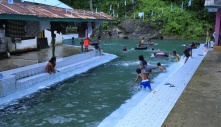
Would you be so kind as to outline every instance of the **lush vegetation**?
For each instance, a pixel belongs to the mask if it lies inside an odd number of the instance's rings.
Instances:
[[[187,39],[196,39],[199,37],[205,36],[205,32],[209,29],[213,29],[215,21],[215,13],[210,13],[205,9],[204,4],[205,0],[191,0],[191,4],[188,8],[188,3],[190,0],[135,0],[134,4],[132,4],[132,0],[126,0],[126,7],[125,4],[125,0],[93,0],[93,10],[96,10],[104,12],[111,15],[117,18],[117,14],[119,21],[123,20],[134,19],[134,13],[137,20],[142,20],[138,15],[139,12],[144,12],[145,16],[144,15],[144,20],[151,23],[155,27],[156,31],[161,29],[164,35],[171,35],[180,36]],[[89,0],[60,0],[74,8],[79,9],[89,10],[90,6],[89,4]],[[111,10],[109,9],[111,5]],[[126,14],[126,19],[124,18]],[[114,9],[114,16],[113,14]]]

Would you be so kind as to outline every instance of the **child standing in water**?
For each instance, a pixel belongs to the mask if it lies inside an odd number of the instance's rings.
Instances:
[[[152,91],[148,76],[148,73],[146,72],[141,73],[141,69],[139,68],[136,69],[137,75],[137,76],[135,80],[132,85],[133,86],[136,81],[140,78],[142,80],[140,84],[140,90],[142,88],[146,89],[147,86],[151,92]]]
[[[174,50],[172,54],[172,57],[176,58],[173,60],[175,61],[179,61],[180,60],[180,56],[177,54],[175,50]]]
[[[143,68],[149,75],[150,73],[154,76],[156,75],[152,73],[152,69],[153,69],[149,64],[148,66],[146,59],[145,61],[143,55],[139,55],[139,57],[138,57],[140,61],[140,67],[141,71]]]

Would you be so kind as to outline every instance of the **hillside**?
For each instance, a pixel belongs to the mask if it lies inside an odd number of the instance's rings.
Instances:
[[[130,20],[143,20],[147,23],[151,24],[153,26],[154,30],[159,32],[165,35],[169,36],[171,35],[181,37],[187,39],[197,39],[200,37],[205,36],[205,32],[209,29],[213,29],[215,20],[215,13],[209,13],[204,7],[204,0],[147,0],[120,0],[122,1],[116,0],[93,0],[93,11],[100,11],[104,12],[108,14],[113,14],[111,15],[119,20],[115,25],[116,27],[121,21]],[[83,9],[88,10],[90,9],[89,0],[60,0],[76,9]],[[139,12],[144,12],[144,18],[138,16]],[[107,24],[103,24],[103,28],[108,29]],[[125,2],[126,1],[126,5]],[[191,5],[190,2],[191,1]]]

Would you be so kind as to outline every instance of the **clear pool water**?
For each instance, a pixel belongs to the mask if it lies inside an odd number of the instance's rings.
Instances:
[[[154,78],[154,84],[157,84],[164,80],[175,68],[181,63],[177,63],[168,58],[158,58],[152,57],[151,46],[146,50],[133,50],[139,40],[134,39],[105,39],[101,41],[104,52],[115,54],[119,57],[118,58],[101,66],[94,68],[82,74],[75,76],[46,89],[40,91],[20,100],[16,100],[14,101],[4,109],[0,109],[0,127],[36,127],[40,126],[45,127],[96,127],[100,122],[123,104],[134,95],[139,92],[134,88],[130,86],[136,77],[135,69],[139,66],[138,56],[141,54],[144,55],[147,62],[155,67],[157,62],[161,62],[168,70],[164,76],[160,76],[160,72],[157,70],[153,70],[158,76]],[[169,54],[175,49],[181,56],[184,49],[184,45],[193,42],[186,40],[154,40],[155,44],[153,47],[157,50],[163,51]],[[124,52],[120,51],[125,44],[130,51]],[[71,40],[66,40],[64,44],[71,44]],[[80,40],[75,40],[78,45]],[[139,82],[136,83],[137,87]],[[154,88],[157,86],[151,86]]]

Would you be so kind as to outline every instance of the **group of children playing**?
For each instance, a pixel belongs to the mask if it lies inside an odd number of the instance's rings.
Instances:
[[[142,80],[140,84],[140,90],[141,88],[146,89],[147,86],[151,92],[152,91],[150,83],[149,74],[152,74],[154,76],[156,75],[152,73],[152,69],[159,69],[161,71],[166,71],[166,68],[162,66],[160,62],[157,63],[157,67],[153,67],[153,68],[149,65],[147,63],[145,59],[144,61],[144,56],[142,55],[139,56],[140,64],[140,68],[136,68],[137,76],[135,80],[132,84],[132,86],[133,86],[135,82],[139,79],[141,79]],[[197,48],[195,47],[199,45],[198,44],[193,43],[190,45],[185,47],[187,48],[183,51],[183,55],[184,54],[186,58],[184,63],[186,63],[188,59],[188,58],[192,56],[192,49]],[[170,57],[174,58],[174,61],[178,61],[180,60],[180,56],[175,52],[177,51],[173,51],[172,55]],[[146,72],[142,72],[143,68],[145,71]]]
[[[152,72],[153,69],[159,69],[161,71],[166,71],[166,68],[162,66],[160,62],[157,63],[157,67],[154,67],[154,68],[147,64],[147,61],[145,60],[143,55],[141,55],[138,57],[140,61],[140,68],[138,68],[136,69],[137,75],[136,79],[135,80],[132,85],[133,86],[136,81],[140,78],[143,81],[140,84],[140,88],[142,88],[146,89],[147,86],[150,90],[151,92],[152,90],[150,84],[149,74],[151,74],[154,76],[156,75],[153,73]],[[142,72],[143,68],[145,71],[146,72]]]

